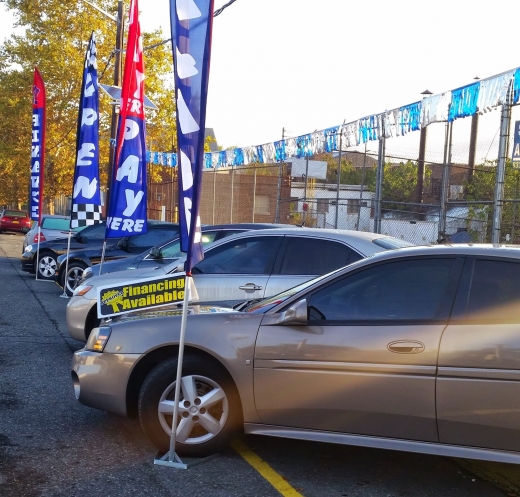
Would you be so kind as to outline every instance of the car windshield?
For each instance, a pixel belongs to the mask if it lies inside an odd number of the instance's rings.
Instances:
[[[397,238],[391,237],[381,237],[372,240],[372,243],[383,248],[388,249],[393,249],[410,247],[415,245],[411,243]]]
[[[57,230],[64,231],[68,231],[70,226],[70,218],[58,218],[44,217],[42,221],[42,229]],[[79,227],[71,229],[74,233],[80,231],[85,227]]]

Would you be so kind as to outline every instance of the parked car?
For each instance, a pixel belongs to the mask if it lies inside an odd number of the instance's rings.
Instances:
[[[38,277],[42,279],[53,280],[56,269],[58,256],[67,252],[68,238],[61,238],[59,239],[46,241],[40,243],[39,250],[39,260],[36,261],[38,246],[34,243],[26,246],[25,250],[21,257],[21,270],[35,274],[38,269]],[[102,247],[106,231],[104,222],[93,226],[88,226],[81,231],[72,235],[70,243],[70,250],[75,251],[87,247]],[[109,239],[110,246],[118,243],[118,238]]]
[[[68,236],[70,225],[70,216],[43,214],[40,229],[39,243],[52,240],[62,239]],[[29,244],[38,244],[38,224],[35,220],[30,229],[26,234],[23,241],[22,252],[23,253]],[[81,231],[85,227],[79,227],[71,230],[75,233]]]
[[[150,268],[171,264],[185,255],[181,250],[180,245],[180,238],[178,237],[161,246],[157,246],[145,251],[140,254],[123,259],[110,261],[103,265],[102,270],[103,274],[129,269]],[[202,240],[205,245],[221,240],[226,237],[246,231],[276,228],[285,228],[294,226],[284,224],[264,223],[233,223],[235,224],[206,225],[201,227],[202,236]],[[99,264],[85,269],[83,276],[84,279],[99,275],[101,269]]]
[[[108,261],[126,258],[130,256],[143,253],[143,251],[148,251],[153,247],[161,244],[178,236],[180,229],[179,225],[176,223],[149,220],[147,224],[148,228],[147,233],[126,237],[119,239],[117,243],[106,248],[104,259]],[[95,244],[76,251],[71,251],[68,257],[69,261],[67,266],[67,254],[65,253],[57,257],[54,279],[59,286],[63,288],[66,284],[66,292],[70,297],[76,285],[81,279],[83,271],[88,267],[100,263],[103,251],[101,246]]]
[[[248,433],[520,464],[520,265],[519,247],[463,245],[403,248],[378,254],[249,307],[245,312],[189,306],[176,449],[180,455],[202,456],[222,449],[240,426]],[[76,397],[84,405],[123,415],[139,416],[144,431],[161,452],[169,450],[181,312],[155,312],[121,315],[93,330],[85,347],[73,354],[72,375]]]
[[[296,285],[380,251],[411,245],[407,242],[391,237],[365,232],[303,228],[282,228],[247,232],[234,235],[213,244],[207,248],[204,258],[192,270],[195,284],[201,302],[230,306],[248,300],[261,299],[278,293]],[[85,342],[91,330],[99,324],[96,308],[97,290],[99,286],[121,282],[134,281],[148,277],[183,271],[185,256],[168,265],[105,274],[83,280],[68,303],[66,313],[68,330],[72,337]]]
[[[19,210],[3,209],[5,210],[0,211],[0,233],[5,232],[16,232],[25,233],[29,231],[31,227],[31,221],[27,212]]]

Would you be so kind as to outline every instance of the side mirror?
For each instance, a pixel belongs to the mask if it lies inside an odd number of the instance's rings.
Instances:
[[[277,324],[282,325],[307,325],[308,321],[308,314],[307,303],[306,299],[302,299],[290,307],[279,315],[279,319]]]
[[[150,251],[150,257],[153,259],[161,259],[163,258],[159,247],[153,247]]]
[[[118,247],[122,249],[126,249],[128,247],[129,243],[128,238],[121,238],[117,244],[117,248]]]

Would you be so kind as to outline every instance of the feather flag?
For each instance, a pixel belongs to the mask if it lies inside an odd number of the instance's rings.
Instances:
[[[116,142],[115,165],[109,202],[106,230],[106,238],[130,236],[147,232],[146,159],[146,142],[144,103],[144,77],[143,46],[139,19],[138,0],[132,0],[129,13],[129,27],[122,87],[118,131]]]
[[[75,169],[73,187],[71,215],[71,229],[101,223],[101,202],[99,178],[99,95],[97,71],[96,44],[94,32],[92,34],[86,52],[78,119]]]
[[[203,251],[200,227],[199,207],[204,159],[204,144],[206,109],[210,61],[213,8],[213,0],[170,0],[170,15],[175,76],[177,111],[177,130],[179,173],[179,202],[181,237],[181,250],[188,253],[184,269],[189,273],[194,265],[203,258]]]
[[[44,179],[45,141],[46,115],[46,95],[44,81],[39,71],[36,67],[34,71],[33,94],[32,136],[31,151],[31,173],[30,196],[30,218],[35,221],[41,224]]]

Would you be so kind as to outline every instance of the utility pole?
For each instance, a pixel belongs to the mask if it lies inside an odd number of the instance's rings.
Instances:
[[[121,87],[122,67],[122,57],[124,26],[124,2],[119,0],[118,5],[117,28],[116,35],[114,79],[114,86]],[[107,182],[106,197],[105,206],[107,216],[108,212],[110,193],[112,186],[116,147],[116,143],[118,120],[118,114],[115,102],[112,107],[110,142]]]

